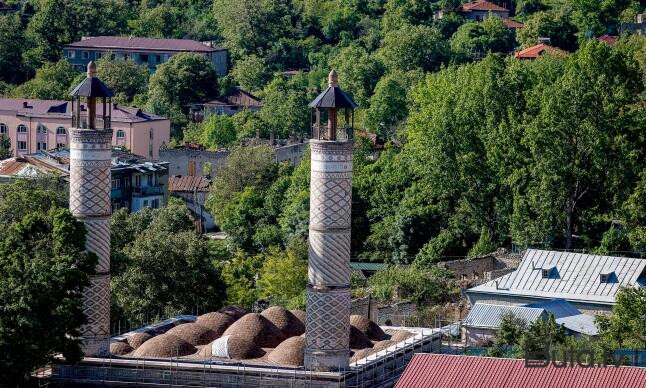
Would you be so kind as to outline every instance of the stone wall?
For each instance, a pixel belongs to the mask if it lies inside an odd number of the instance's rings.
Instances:
[[[204,176],[204,169],[207,164],[211,164],[211,176],[214,176],[217,167],[224,163],[229,155],[230,151],[211,151],[188,148],[176,148],[174,149],[163,149],[159,151],[159,156],[160,160],[169,161],[169,176],[178,175],[185,175]]]
[[[469,259],[465,259],[441,262],[438,265],[450,271],[455,275],[455,279],[459,281],[468,281],[472,285],[481,283],[504,275],[512,271],[517,268],[520,262],[521,256],[517,255],[510,255],[506,249],[501,249],[490,254]]]

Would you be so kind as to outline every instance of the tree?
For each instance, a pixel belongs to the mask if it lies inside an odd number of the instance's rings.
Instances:
[[[635,251],[643,252],[646,251],[646,170],[642,170],[639,177],[639,180],[634,190],[622,206],[620,210],[628,228],[628,235],[630,243]]]
[[[4,160],[12,157],[13,153],[11,149],[11,143],[10,138],[6,135],[2,134],[4,135],[0,135],[0,160]]]
[[[144,65],[137,65],[134,61],[126,60],[112,60],[106,55],[97,62],[97,76],[116,94],[113,100],[125,103],[131,103],[136,96],[145,94],[147,90],[149,77],[148,68]]]
[[[23,80],[23,72],[22,53],[25,48],[26,44],[23,34],[23,30],[18,13],[13,15],[0,15],[0,81],[11,83],[17,83]]]
[[[382,22],[382,28],[385,34],[395,31],[405,25],[421,25],[433,19],[433,3],[423,0],[387,0],[385,6],[384,14]],[[448,3],[455,0],[444,1],[445,5],[444,9],[448,10],[452,8]]]
[[[148,107],[154,113],[169,117],[173,123],[180,126],[187,121],[186,115],[190,103],[207,101],[217,96],[217,77],[210,61],[201,55],[193,53],[183,53],[172,56],[169,61],[158,66],[156,71],[150,78],[148,92]]]
[[[371,296],[379,300],[388,302],[400,300],[411,300],[419,304],[441,303],[447,300],[451,296],[453,286],[452,275],[450,272],[443,268],[436,266],[427,269],[423,269],[411,266],[407,268],[392,266],[376,272],[373,276],[368,279],[368,291]]]
[[[0,185],[0,229],[5,230],[9,229],[11,225],[19,222],[30,213],[47,214],[51,208],[66,208],[69,202],[68,185],[62,183],[55,178],[37,178],[26,180],[18,180],[10,184]]]
[[[388,139],[392,137],[395,131],[408,114],[407,86],[403,74],[399,72],[395,72],[382,77],[377,84],[373,93],[370,99],[370,106],[366,113],[366,126],[378,134]]]
[[[514,37],[512,31],[502,23],[502,19],[495,17],[488,17],[482,22],[471,22],[461,25],[453,36],[450,43],[453,60],[457,62],[464,62],[470,60],[482,58],[487,52],[502,53],[507,53],[512,50],[514,42]]]
[[[500,315],[500,325],[495,337],[495,341],[497,344],[508,345],[518,345],[522,337],[528,329],[527,321],[510,311],[508,311]]]
[[[227,239],[232,251],[239,250],[251,251],[253,248],[253,239],[256,223],[260,216],[259,211],[262,206],[263,199],[261,194],[254,187],[248,186],[241,192],[234,193],[233,198],[228,202],[220,205],[221,209],[217,211],[216,215],[219,227],[227,234]]]
[[[79,327],[86,322],[82,307],[82,291],[89,283],[89,275],[93,273],[97,260],[96,256],[85,252],[85,227],[66,210],[52,207],[47,213],[28,213],[4,229],[0,242],[0,306],[5,313],[0,315],[0,380],[9,386],[23,385],[31,371],[48,363],[58,354],[62,354],[70,363],[82,359]]]
[[[383,65],[375,55],[371,55],[363,48],[354,44],[340,50],[338,54],[330,61],[330,66],[337,71],[339,79],[339,84],[344,90],[350,94],[358,105],[362,107],[367,107],[370,97],[377,82],[383,73],[384,70]]]
[[[304,296],[307,283],[307,247],[305,243],[301,243],[296,246],[293,243],[286,251],[282,251],[276,248],[272,248],[266,253],[257,284],[260,298],[270,301],[272,305],[279,305],[293,309],[305,308],[303,295]]]
[[[518,31],[517,39],[521,46],[525,47],[529,47],[537,44],[539,37],[549,38],[552,46],[559,47],[567,51],[573,51],[577,48],[576,28],[572,23],[569,14],[565,11],[544,11],[538,12],[531,15],[524,24],[524,27]]]
[[[281,215],[277,218],[286,242],[307,239],[309,224],[309,207],[310,201],[309,197],[310,179],[310,168],[311,164],[310,155],[310,151],[308,148],[303,155],[301,161],[292,174],[290,178],[289,186],[284,195],[283,208]]]
[[[399,70],[406,71],[417,69],[421,69],[427,71],[431,71],[439,69],[440,65],[446,61],[448,56],[448,46],[446,41],[442,35],[436,28],[420,25],[415,26],[406,24],[398,29],[386,35],[383,40],[381,49],[378,52],[386,67],[391,71]]]
[[[646,290],[642,288],[621,287],[616,296],[616,303],[613,307],[611,316],[596,316],[596,323],[599,328],[599,335],[609,344],[615,344],[619,347],[627,347],[642,348],[646,347]]]
[[[263,255],[250,256],[241,251],[237,251],[232,258],[222,266],[222,277],[226,285],[226,304],[237,305],[251,308],[258,299],[256,282],[263,264]]]
[[[264,135],[267,136],[267,131],[272,133],[276,136],[282,138],[286,138],[292,135],[299,136],[305,136],[310,133],[311,112],[308,107],[309,99],[305,87],[300,78],[296,78],[288,81],[281,75],[277,75],[265,88],[261,95],[263,99],[263,109],[257,114],[264,125]]]
[[[231,72],[234,78],[243,89],[250,92],[256,92],[262,90],[265,85],[270,79],[271,75],[266,66],[263,59],[253,54],[237,60]]]
[[[200,143],[211,149],[225,148],[232,145],[237,140],[237,135],[235,125],[233,120],[231,117],[223,115],[210,115],[207,119],[200,124],[202,128]]]
[[[186,10],[171,5],[167,3],[163,3],[153,8],[146,8],[141,11],[138,18],[129,21],[129,26],[133,34],[137,36],[156,38],[183,38],[186,30],[185,23]]]
[[[22,98],[49,99],[67,100],[72,89],[80,79],[79,78],[80,74],[74,70],[73,66],[63,59],[55,63],[45,63],[42,68],[38,69],[34,78],[15,88],[11,92],[12,96]]]
[[[518,0],[516,3],[516,15],[528,16],[538,12],[547,10],[548,7],[544,4],[542,0]]]

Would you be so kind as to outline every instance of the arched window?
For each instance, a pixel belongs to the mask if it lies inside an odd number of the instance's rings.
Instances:
[[[2,123],[0,123],[0,134],[7,134],[8,129],[6,124]]]
[[[125,132],[122,130],[117,130],[116,135],[117,138],[125,138]]]
[[[21,124],[17,126],[17,133],[26,133],[27,131],[27,127],[25,125]]]
[[[59,135],[66,135],[66,129],[63,127],[58,127],[56,130],[56,134]]]
[[[40,124],[37,127],[37,134],[45,134],[47,133],[47,129],[44,125]]]
[[[153,128],[150,128],[149,133],[150,140],[153,140],[154,136]]]

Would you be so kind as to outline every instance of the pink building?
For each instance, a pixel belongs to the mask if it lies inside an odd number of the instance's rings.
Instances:
[[[19,156],[37,151],[65,147],[69,145],[68,130],[72,125],[71,108],[71,101],[49,100],[13,99],[0,98],[0,135],[7,135],[11,141],[11,148],[15,156]],[[113,132],[112,145],[123,146],[135,154],[152,159],[159,159],[159,147],[170,140],[170,121],[163,117],[144,112],[138,108],[123,107],[113,103],[111,107]],[[99,104],[97,108],[97,116],[101,116],[103,107]],[[85,106],[81,104],[82,116],[87,113]]]

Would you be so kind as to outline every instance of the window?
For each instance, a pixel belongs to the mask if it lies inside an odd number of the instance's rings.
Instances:
[[[149,144],[149,157],[152,158],[153,156],[153,145],[151,144]]]
[[[116,189],[120,188],[121,179],[112,179],[112,189]]]
[[[17,126],[17,133],[26,133],[27,131],[27,127],[25,125],[21,124]]]
[[[0,123],[0,134],[7,134],[8,128],[7,130],[7,125],[3,123]]]
[[[27,145],[26,141],[17,141],[17,149],[20,151],[26,151],[27,147]]]
[[[85,51],[83,51],[82,54],[82,59],[89,59],[89,52]]]
[[[76,58],[75,57],[75,51],[67,51],[67,58],[72,59]]]
[[[37,150],[43,150],[43,151],[47,150],[47,143],[45,142],[37,142]]]
[[[110,53],[110,58],[111,60],[115,60],[116,56],[113,52],[111,55]]]
[[[156,63],[160,63],[161,61],[161,55],[156,55],[155,58]]]
[[[543,269],[542,272],[542,278],[545,279],[549,278],[550,272],[550,270],[548,269]]]
[[[149,136],[150,140],[153,140],[154,136],[153,128],[150,128],[149,132]]]
[[[149,56],[144,54],[141,54],[140,57],[141,62],[146,62],[146,64],[149,60]]]
[[[97,59],[101,59],[103,55],[104,54],[100,52],[96,52],[95,54],[95,58]]]
[[[123,55],[124,60],[129,60],[131,57],[132,56],[128,53],[124,53],[124,57]]]
[[[47,128],[41,124],[40,123],[37,127],[37,134],[46,134],[47,132]]]
[[[152,207],[155,209],[159,208],[159,199],[156,199],[152,200]]]
[[[140,175],[136,175],[135,178],[135,185],[136,187],[140,187],[141,185],[141,177]]]
[[[122,130],[117,130],[116,135],[116,137],[121,139],[124,138],[125,138],[125,132]]]
[[[64,149],[66,148],[66,144],[64,143],[57,143],[56,146],[57,149],[62,150],[60,149]]]
[[[603,283],[609,283],[609,274],[600,274],[600,282]]]
[[[66,129],[63,127],[58,127],[56,130],[56,134],[59,135],[66,135]]]
[[[148,200],[144,200],[143,202],[143,206],[146,207],[150,206],[149,205],[149,201]]]
[[[152,174],[147,176],[147,184],[150,186],[154,185],[153,184],[153,176]]]

